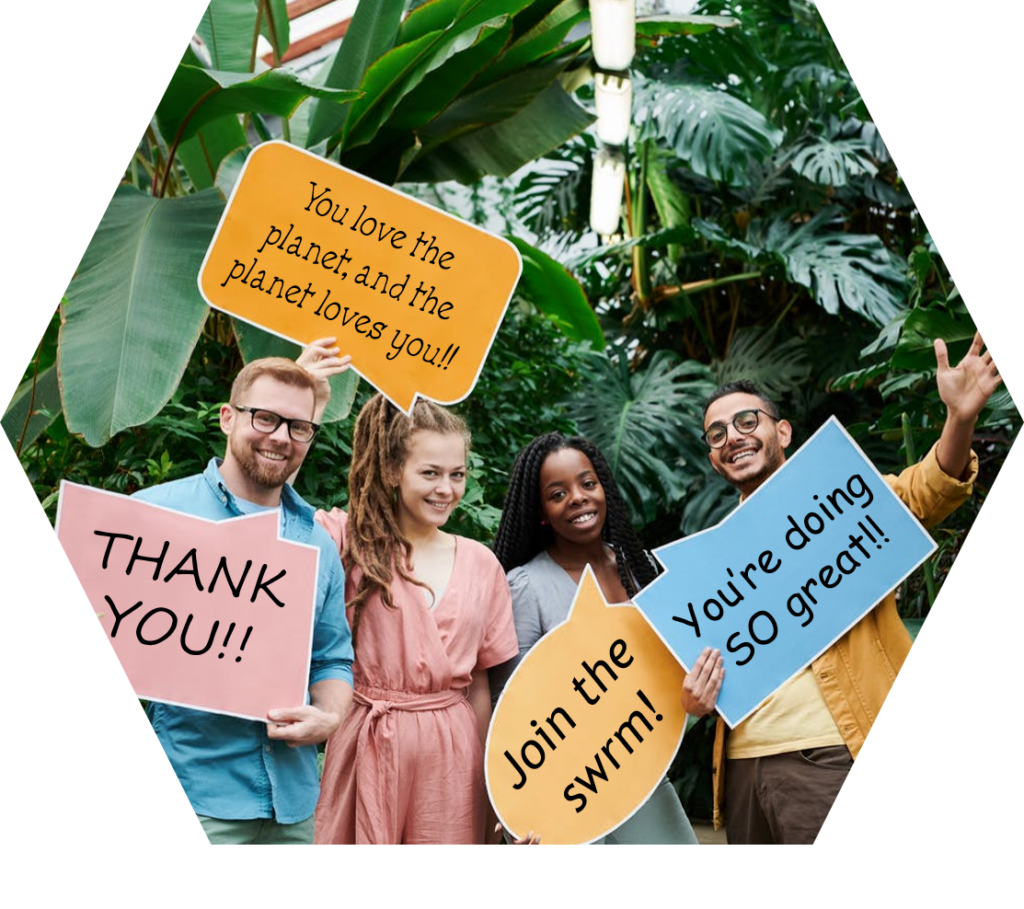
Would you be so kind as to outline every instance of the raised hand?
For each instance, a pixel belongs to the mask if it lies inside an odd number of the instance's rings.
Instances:
[[[973,424],[990,397],[1003,381],[989,351],[982,352],[984,346],[980,333],[976,333],[968,352],[956,367],[950,367],[946,343],[940,339],[935,339],[934,348],[938,367],[936,381],[940,397],[947,407],[949,420]]]
[[[351,356],[337,357],[341,349],[335,346],[336,337],[326,337],[313,341],[303,349],[296,362],[310,373],[316,380],[316,406],[314,420],[319,421],[329,401],[331,393],[329,381],[330,377],[344,372],[350,367]]]

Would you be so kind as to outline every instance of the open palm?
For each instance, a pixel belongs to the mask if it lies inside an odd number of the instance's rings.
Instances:
[[[943,340],[935,339],[934,346],[938,367],[936,379],[939,395],[947,407],[950,417],[974,421],[1002,380],[990,352],[981,353],[984,345],[980,333],[976,333],[968,352],[956,367],[950,367],[947,348]]]

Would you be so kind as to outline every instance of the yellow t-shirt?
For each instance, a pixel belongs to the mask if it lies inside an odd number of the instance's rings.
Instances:
[[[787,682],[767,699],[744,721],[733,730],[726,739],[726,756],[731,759],[760,757],[812,748],[843,744],[844,740],[825,702],[811,668],[807,667]]]

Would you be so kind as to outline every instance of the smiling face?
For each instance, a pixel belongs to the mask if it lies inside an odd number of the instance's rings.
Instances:
[[[287,424],[282,422],[273,433],[262,433],[253,427],[250,413],[237,411],[231,404],[221,408],[220,419],[221,428],[227,436],[227,446],[221,472],[233,495],[258,504],[277,504],[280,500],[280,491],[291,474],[298,469],[310,447],[309,443],[294,442],[289,436]],[[239,400],[232,404],[268,410],[285,418],[312,420],[315,402],[313,390],[284,384],[268,374],[254,380]]]
[[[406,457],[401,470],[398,485],[398,523],[406,535],[418,535],[444,525],[464,494],[466,478],[466,444],[461,434],[418,430],[409,438]]]
[[[606,517],[606,501],[604,489],[589,458],[576,448],[564,448],[553,452],[546,457],[539,471],[540,502],[542,514],[555,534],[567,542],[583,545],[593,544],[601,539]]]
[[[760,412],[757,428],[750,434],[740,433],[731,423],[737,412],[754,409],[767,410],[767,403],[755,395],[737,393],[727,395],[713,402],[704,418],[704,430],[718,422],[728,427],[725,446],[709,451],[710,462],[715,471],[744,495],[749,495],[755,490],[783,464],[785,459],[784,451],[790,444],[792,433],[791,425],[785,420],[776,420]]]

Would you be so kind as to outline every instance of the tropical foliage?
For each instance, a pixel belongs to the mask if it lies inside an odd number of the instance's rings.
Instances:
[[[47,402],[51,416],[62,410],[69,430],[95,446],[156,416],[179,384],[209,314],[194,280],[238,171],[253,143],[278,135],[389,184],[401,180],[475,180],[486,174],[506,175],[578,134],[593,119],[561,85],[566,73],[586,61],[586,38],[566,41],[569,30],[587,14],[583,2],[511,0],[435,0],[404,15],[403,3],[359,4],[343,43],[313,82],[280,67],[263,68],[256,54],[257,38],[266,35],[278,60],[289,46],[288,22],[284,0],[212,0],[191,46],[186,51],[62,301],[56,371],[36,374],[36,387],[61,390]],[[261,333],[235,326],[234,336],[246,360],[273,351],[295,351]],[[351,405],[355,375],[337,380],[337,401]]]
[[[959,320],[954,338],[969,330],[948,274],[855,85],[812,5],[796,0],[756,0],[739,4],[699,3],[694,13],[726,16],[735,27],[643,43],[634,67],[634,128],[628,152],[627,200],[619,235],[598,246],[587,226],[591,140],[586,134],[567,143],[521,176],[511,189],[516,215],[540,247],[556,251],[582,282],[620,367],[608,365],[608,376],[625,375],[657,402],[685,394],[686,382],[704,382],[696,364],[704,364],[715,384],[742,377],[756,379],[778,400],[797,427],[797,445],[832,412],[849,425],[883,470],[905,464],[899,415],[908,409],[918,455],[935,437],[943,419],[934,392],[919,401],[935,370],[929,339],[952,326],[937,321],[940,310]],[[692,442],[699,419],[682,407],[656,437],[644,434],[644,411],[616,390],[603,397],[601,418],[589,424],[602,443],[615,446],[615,436],[643,439],[642,454],[622,460],[617,476],[626,489],[652,490],[654,501],[630,497],[635,517],[656,544],[713,524],[735,504],[735,494],[714,476]],[[1004,445],[1018,425],[1008,395],[1000,395],[982,421]],[[689,379],[665,378],[663,355],[667,350],[689,362]],[[584,414],[594,403],[582,397],[573,410]],[[854,373],[859,381],[830,382],[842,373]],[[880,361],[900,343],[888,366]],[[618,413],[607,411],[618,395]]]

